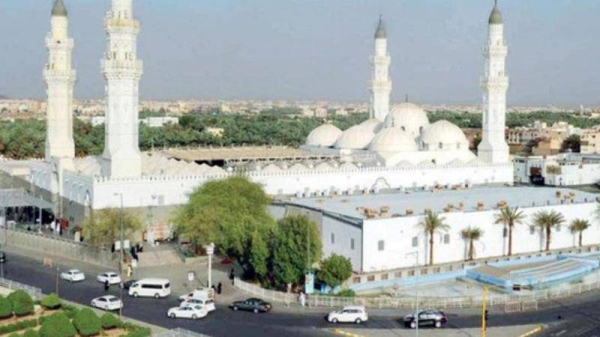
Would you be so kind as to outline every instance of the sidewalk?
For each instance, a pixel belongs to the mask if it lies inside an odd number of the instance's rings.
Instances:
[[[400,329],[366,329],[348,328],[342,326],[338,328],[329,329],[329,331],[337,335],[355,337],[406,337],[415,335],[415,330],[399,328]],[[486,337],[512,337],[533,336],[539,329],[539,325],[523,325],[519,326],[510,326],[494,328],[490,328],[486,330]],[[479,337],[482,331],[478,328],[458,329],[460,328],[446,328],[440,329],[420,328],[419,335],[425,337]]]

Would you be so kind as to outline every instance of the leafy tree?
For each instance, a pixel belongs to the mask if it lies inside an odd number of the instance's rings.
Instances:
[[[331,287],[335,287],[341,285],[345,281],[351,277],[352,273],[352,265],[349,259],[343,256],[334,253],[329,257],[322,261],[318,276],[320,280]]]
[[[142,229],[142,222],[137,213],[126,210],[114,209],[105,209],[93,213],[83,224],[83,235],[94,247],[110,247],[112,244],[120,239],[120,224],[122,215],[123,227],[123,233],[124,239],[132,239],[133,234]]]
[[[22,290],[16,290],[8,295],[7,299],[11,302],[14,313],[18,316],[23,316],[28,315],[34,312],[34,304],[33,300],[30,295],[26,292]]]
[[[580,151],[581,143],[581,139],[580,135],[574,134],[569,136],[562,142],[561,149],[562,152],[566,152],[569,150],[574,153],[579,153]]]
[[[302,280],[307,269],[311,267],[307,265],[310,261],[310,265],[320,260],[322,249],[322,243],[317,225],[305,215],[297,215],[295,216],[288,216],[278,221],[278,227],[275,236],[273,248],[273,276],[276,283],[280,286],[298,283]],[[308,256],[308,249],[311,250]]]
[[[45,319],[39,331],[40,337],[74,337],[77,333],[75,328],[67,316],[60,312],[56,312]]]
[[[213,242],[231,258],[236,260],[247,275],[254,275],[255,271],[252,265],[251,260],[253,249],[253,241],[258,245],[257,250],[261,250],[261,244],[257,240],[253,240],[253,236],[268,237],[275,224],[267,210],[269,199],[259,184],[251,182],[244,176],[234,176],[223,180],[210,181],[197,188],[190,196],[188,203],[179,209],[175,215],[175,221],[178,225],[177,232],[187,238],[197,249],[203,245]],[[255,254],[252,260],[261,263],[260,254]],[[259,263],[258,267],[262,270],[263,266]]]
[[[11,302],[6,298],[4,296],[0,296],[0,318],[4,318],[11,317],[13,314],[13,310]]]
[[[53,310],[59,308],[62,304],[60,299],[56,293],[51,293],[43,298],[41,301],[41,304],[44,308]]]
[[[588,221],[584,219],[574,219],[571,223],[570,228],[569,226],[570,231],[574,234],[578,234],[578,243],[579,247],[582,247],[582,233],[586,230],[591,226],[589,222],[590,221]]]
[[[503,207],[498,215],[496,215],[495,224],[505,224],[508,228],[508,256],[512,256],[512,249],[513,231],[514,225],[522,223],[525,218],[524,212],[519,211],[518,207],[513,208],[507,207]]]
[[[76,314],[73,320],[73,324],[81,336],[91,336],[95,335],[99,333],[102,327],[101,320],[92,309],[88,308],[84,308]]]
[[[439,217],[439,215],[431,211],[427,211],[423,219],[420,223],[420,225],[428,236],[429,238],[429,265],[433,265],[434,261],[433,255],[434,251],[434,236],[436,232],[446,231],[451,227],[445,223],[445,218]]]
[[[546,241],[546,245],[545,250],[548,251],[550,250],[551,236],[553,228],[562,224],[565,220],[562,214],[556,211],[552,210],[553,211],[540,211],[534,214],[534,222],[541,230],[545,232]]]
[[[36,331],[30,328],[26,330],[25,333],[23,333],[22,337],[39,337],[39,333]]]
[[[474,245],[474,241],[478,241],[483,235],[484,232],[479,228],[477,227],[470,227],[470,226],[461,231],[461,237],[469,243],[468,256],[468,260],[473,260],[475,251]]]
[[[110,313],[105,313],[102,317],[101,315],[101,320],[102,328],[106,330],[115,328],[120,326],[121,325],[121,321],[114,315]]]
[[[268,245],[263,236],[260,232],[256,230],[252,235],[251,240],[251,249],[249,259],[249,263],[252,267],[256,276],[263,280],[268,274],[269,263],[269,259],[271,255]]]

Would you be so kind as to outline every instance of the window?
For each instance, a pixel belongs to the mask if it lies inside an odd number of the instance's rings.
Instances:
[[[355,243],[354,239],[350,239],[350,249],[353,250],[355,249]]]
[[[334,233],[331,233],[330,236],[330,240],[331,244],[335,244],[335,237]]]
[[[383,251],[385,247],[385,242],[383,240],[379,240],[381,241],[378,241],[378,249],[379,251]]]
[[[533,226],[531,226],[529,227],[530,231],[530,235],[536,234],[535,233],[535,227]]]
[[[443,145],[442,142],[439,142],[438,144],[438,148],[441,149],[442,149]]]
[[[561,225],[557,225],[556,230],[558,232],[562,231],[561,230],[562,225],[561,227]]]
[[[445,234],[443,238],[444,245],[445,244],[449,244],[450,242],[450,234]]]
[[[503,236],[505,239],[508,235],[508,230],[507,228],[503,228]]]
[[[418,247],[418,236],[417,238],[416,236],[412,238],[412,247]]]

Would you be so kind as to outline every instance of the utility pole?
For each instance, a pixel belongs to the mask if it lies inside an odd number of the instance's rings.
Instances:
[[[486,308],[487,304],[487,300],[486,300],[488,288],[489,287],[485,286],[483,287],[482,302],[482,316],[481,337],[486,337],[486,332],[487,316],[487,310]]]
[[[55,292],[58,297],[59,294],[59,268],[60,267],[56,266],[56,279]]]
[[[120,196],[120,206],[119,217],[120,239],[120,257],[118,267],[120,276],[123,277],[123,270],[124,248],[124,244],[123,221],[123,193],[114,193],[114,196]],[[122,319],[123,296],[123,288],[124,287],[120,286],[120,297],[121,305],[119,308],[119,318]]]
[[[416,282],[415,293],[415,314],[414,312],[415,317],[412,319],[416,322],[415,331],[415,336],[418,337],[419,335],[419,252],[417,249],[416,251],[409,253],[406,254],[406,256],[415,256],[415,277]]]

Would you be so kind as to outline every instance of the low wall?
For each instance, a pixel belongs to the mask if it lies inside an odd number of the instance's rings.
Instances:
[[[6,249],[9,250],[11,246],[15,246],[33,251],[38,252],[40,258],[51,257],[73,259],[96,265],[112,267],[116,266],[117,258],[107,250],[99,250],[89,245],[62,238],[58,236],[15,229],[5,229],[8,243]]]

